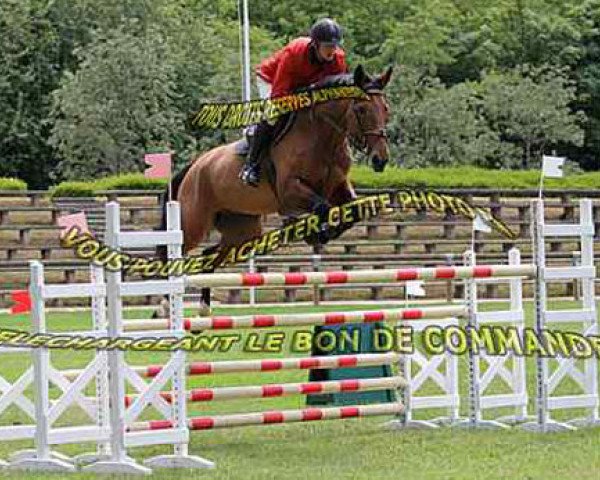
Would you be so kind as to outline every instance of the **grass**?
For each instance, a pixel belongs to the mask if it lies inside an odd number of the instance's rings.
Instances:
[[[268,478],[296,479],[314,477],[342,479],[386,479],[390,478],[429,479],[600,479],[600,429],[588,429],[575,432],[539,435],[513,429],[506,431],[467,431],[452,427],[435,430],[392,432],[382,429],[381,424],[388,417],[353,420],[238,428],[192,433],[190,452],[216,462],[216,470],[190,473],[185,471],[157,471],[153,478],[263,479]],[[291,396],[271,399],[250,399],[189,405],[189,415],[303,408],[304,397]],[[203,386],[298,382],[307,380],[307,371],[283,371],[271,373],[232,374],[190,378],[190,387]],[[47,316],[49,331],[74,331],[89,328],[88,313],[74,314],[52,313]],[[290,356],[287,343],[283,353],[261,354],[245,353],[239,348],[227,353],[193,353],[189,360],[208,359],[215,360]],[[13,381],[31,362],[25,354],[2,355],[0,375]],[[91,354],[53,351],[52,356],[53,365],[60,369],[81,367]],[[461,414],[467,414],[467,366],[465,357],[459,357]],[[162,363],[166,356],[159,353],[139,352],[126,355],[132,364]],[[17,329],[28,329],[28,316],[0,316],[0,326]],[[0,442],[0,458],[5,458],[14,451],[31,446],[31,441]],[[164,446],[131,449],[130,454],[139,459],[170,451]],[[529,412],[534,412],[534,359],[527,359],[527,373],[530,399]],[[27,420],[12,407],[0,416],[0,426]],[[85,420],[85,414],[73,408],[57,425],[73,425]],[[7,473],[6,478],[32,479],[37,478],[62,478],[59,474]],[[60,446],[60,451],[70,455],[91,451],[91,444]],[[265,308],[260,311],[312,311],[312,307]],[[557,420],[581,416],[582,411],[555,412]],[[552,309],[578,308],[573,302],[555,302]],[[418,418],[433,418],[444,411],[419,411]],[[573,385],[565,381],[562,393],[577,393]],[[436,394],[436,388],[429,384],[424,386],[424,395]],[[147,318],[147,312],[128,312],[129,317]],[[505,408],[488,413],[492,418],[509,412]],[[503,309],[505,305],[483,304],[484,309]],[[527,304],[527,323],[533,322],[531,305]],[[72,478],[95,478],[89,474],[78,473]],[[502,386],[496,383],[491,391],[502,392]],[[149,411],[143,418],[158,418]],[[232,313],[225,307],[215,313]],[[565,325],[564,330],[573,329],[573,325]],[[342,309],[328,306],[319,309]],[[236,308],[235,314],[246,313]]]

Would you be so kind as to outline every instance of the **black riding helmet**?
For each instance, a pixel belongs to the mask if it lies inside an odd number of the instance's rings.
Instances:
[[[319,20],[311,27],[310,34],[311,39],[319,44],[338,46],[342,40],[342,30],[338,23],[329,18],[324,18]]]

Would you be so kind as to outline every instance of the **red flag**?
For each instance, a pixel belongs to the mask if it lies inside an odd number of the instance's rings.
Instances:
[[[144,174],[145,178],[170,178],[171,174],[171,153],[161,153],[157,154],[146,154],[144,158],[146,164],[151,166],[145,170]]]
[[[81,212],[77,213],[68,215],[64,215],[57,218],[57,225],[61,227],[61,231],[60,236],[63,236],[74,226],[78,228],[80,234],[85,233],[89,233],[89,231],[85,212]]]
[[[10,312],[12,315],[21,313],[25,313],[31,311],[31,299],[28,290],[15,290],[11,292],[11,300],[16,303],[11,307]]]

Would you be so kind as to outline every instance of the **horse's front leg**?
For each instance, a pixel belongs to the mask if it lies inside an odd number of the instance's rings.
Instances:
[[[292,177],[279,188],[279,195],[280,203],[279,214],[288,217],[286,224],[291,222],[298,215],[309,213],[317,214],[320,218],[320,224],[322,228],[318,234],[313,233],[304,239],[309,245],[324,244],[329,240],[327,218],[328,215],[329,203],[325,197],[312,187],[305,181],[297,177]]]
[[[299,177],[294,176],[281,183],[278,188],[279,206],[279,214],[289,216],[296,216],[313,211],[321,205],[327,203],[326,199],[313,188],[310,184]]]
[[[348,180],[344,180],[338,184],[328,193],[327,198],[328,201],[331,205],[338,206],[350,203],[355,200],[357,196],[352,186]],[[359,221],[359,213],[357,205],[350,206],[353,220],[354,221],[341,223],[333,227],[329,227],[328,236],[329,240],[335,239],[342,235],[346,231],[353,227]]]
[[[333,205],[340,205],[351,202],[357,198],[357,196],[352,186],[348,180],[344,180],[334,186],[334,188],[329,192],[327,192],[327,198],[329,202]]]

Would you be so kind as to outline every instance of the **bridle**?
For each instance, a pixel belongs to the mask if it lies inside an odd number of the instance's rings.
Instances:
[[[357,123],[360,134],[357,136],[351,136],[350,141],[353,147],[363,153],[365,153],[368,147],[367,138],[371,136],[387,140],[387,135],[384,127],[380,128],[368,129],[366,125],[363,124],[356,103],[356,99],[353,99],[345,111],[343,116],[347,117],[349,108],[351,108]],[[321,114],[320,117],[334,129],[339,134],[345,136],[347,132],[329,115]],[[385,99],[385,93],[379,89],[369,89],[364,91],[368,95],[382,95]],[[311,107],[310,114],[311,121],[314,121],[314,111]]]
[[[371,136],[387,140],[387,135],[384,127],[377,129],[367,129],[365,125],[363,125],[357,106],[353,99],[351,106],[360,131],[360,135],[358,139],[355,137],[351,137],[353,146],[363,153],[368,149],[367,138]],[[381,90],[371,89],[373,90],[366,90],[367,95],[382,95],[385,99],[385,93]]]

